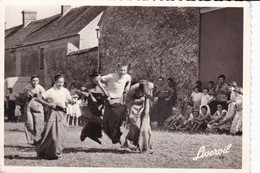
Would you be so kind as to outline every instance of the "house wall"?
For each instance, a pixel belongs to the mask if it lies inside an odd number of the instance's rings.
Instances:
[[[22,76],[30,76],[36,74],[40,77],[40,83],[45,87],[49,87],[53,81],[54,75],[58,74],[64,74],[65,76],[68,74],[66,54],[67,54],[67,43],[71,43],[79,47],[79,36],[70,37],[58,40],[34,45],[25,47],[18,48],[12,53],[8,50],[5,51],[5,77]],[[43,52],[44,62],[44,69],[40,69],[40,63],[39,65],[40,56],[40,48],[44,48]]]
[[[218,10],[209,12],[201,14],[201,34],[200,57],[200,72],[199,79],[203,82],[204,86],[207,86],[207,82],[211,80],[217,83],[217,77],[221,74],[225,74],[227,82],[232,80],[237,82],[239,86],[242,86],[243,80],[243,8],[225,8]]]
[[[184,95],[190,94],[192,87],[192,83],[197,80],[198,72],[199,36],[199,8],[178,8],[158,7],[154,8],[148,7],[109,7],[106,12],[100,26],[101,37],[100,40],[100,44],[102,72],[104,74],[114,72],[117,66],[118,62],[124,61],[132,65],[130,70],[133,80],[136,81],[145,78],[155,83],[159,76],[166,78],[172,77],[176,83],[177,97],[177,106],[180,106],[180,104]]]
[[[102,13],[101,13],[85,27],[79,32],[80,38],[80,39],[79,49],[85,49],[94,47],[98,46],[97,32],[96,30],[98,27],[98,23],[102,15]]]

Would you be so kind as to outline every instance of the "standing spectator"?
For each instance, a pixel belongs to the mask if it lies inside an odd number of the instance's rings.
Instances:
[[[30,84],[26,85],[24,89],[24,93],[27,97],[26,102],[24,108],[24,112],[26,117],[25,124],[25,132],[28,144],[34,144],[40,140],[42,131],[43,131],[44,127],[44,110],[43,105],[35,100],[35,98],[39,95],[44,94],[45,90],[39,83],[39,77],[36,75],[32,75],[34,76],[31,76]]]
[[[242,106],[243,99],[243,95],[242,88],[238,87],[235,90],[234,88],[235,94],[235,98],[236,112],[233,120],[232,123],[230,130],[230,133],[233,134],[242,134],[242,119],[243,119],[242,115],[242,111],[243,105]]]
[[[219,75],[218,78],[218,85],[216,87],[215,92],[216,98],[215,96],[215,101],[213,101],[209,104],[211,112],[213,115],[216,111],[216,108],[218,104],[220,104],[224,107],[222,108],[226,110],[228,109],[228,105],[227,102],[229,98],[230,92],[228,84],[225,81],[226,77],[223,75]]]
[[[194,109],[198,109],[199,110],[201,104],[202,94],[203,93],[199,92],[199,88],[197,85],[194,89],[194,90],[191,95],[192,100]]]
[[[6,96],[8,105],[8,121],[12,121],[10,122],[16,121],[15,114],[15,101],[18,96],[19,95],[15,92],[14,92],[12,88],[8,88],[8,92]]]
[[[158,126],[162,126],[164,122],[167,118],[171,116],[171,111],[172,107],[169,107],[172,105],[170,100],[171,99],[173,95],[173,89],[166,84],[165,85],[164,79],[163,77],[159,77],[157,87],[156,85],[154,96],[158,98],[154,109],[153,117],[153,121],[157,121],[158,122]]]
[[[202,93],[202,82],[201,81],[197,81],[194,83],[194,87],[198,87],[200,93],[201,91]]]
[[[208,88],[204,88],[203,91],[203,93],[201,99],[200,114],[203,113],[201,111],[201,107],[204,106],[208,107],[207,108],[207,113],[211,114],[209,113],[211,112],[209,107],[208,104],[213,98],[213,96],[211,96],[207,93],[209,92]]]
[[[209,81],[208,84],[208,91],[209,89],[208,94],[211,96],[215,96],[215,92],[214,83],[213,81]]]

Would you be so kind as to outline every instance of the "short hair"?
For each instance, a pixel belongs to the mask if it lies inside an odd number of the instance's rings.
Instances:
[[[223,78],[225,80],[226,79],[225,75],[222,74],[218,76],[218,79]]]
[[[214,82],[212,81],[207,82],[211,84],[214,85]]]
[[[202,111],[202,107],[203,108],[207,110],[208,109],[207,106],[203,105],[201,108]]]
[[[56,75],[54,78],[54,81],[56,81],[60,78],[64,78],[64,76],[59,74],[60,75]]]
[[[207,88],[203,88],[203,90],[207,90],[209,93],[209,89]]]
[[[73,82],[69,85],[72,86],[72,85],[76,86],[77,85]]]
[[[34,74],[36,75],[32,75],[30,79],[31,81],[35,78],[39,78],[38,75]]]
[[[195,82],[196,83],[200,86],[202,86],[202,82],[200,80]]]
[[[164,80],[165,79],[161,76],[160,75],[158,79],[160,79]]]
[[[195,88],[199,89],[199,86],[195,86],[194,89],[197,89]]]
[[[128,69],[128,64],[124,62],[122,63],[118,63],[118,68],[126,66]]]
[[[166,79],[170,81],[173,82],[173,79],[171,78]]]

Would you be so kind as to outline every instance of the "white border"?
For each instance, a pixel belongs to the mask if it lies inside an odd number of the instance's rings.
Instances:
[[[151,173],[160,171],[167,172],[177,171],[180,172],[199,172],[197,173],[220,172],[224,173],[228,172],[237,173],[244,172],[249,172],[250,160],[250,120],[249,122],[250,114],[250,24],[251,20],[250,15],[250,4],[247,2],[189,2],[185,1],[181,2],[175,1],[174,2],[168,1],[155,0],[147,1],[149,0],[138,1],[134,0],[130,1],[116,0],[106,0],[108,1],[101,0],[89,1],[91,0],[78,1],[80,0],[75,1],[65,0],[61,1],[41,0],[36,1],[36,0],[11,0],[0,2],[1,41],[4,43],[4,18],[5,20],[4,7],[6,5],[59,5],[63,4],[78,5],[99,5],[122,6],[122,5],[129,6],[159,6],[164,7],[168,6],[199,7],[244,7],[244,48],[243,81],[243,89],[244,93],[243,100],[243,115],[248,115],[243,117],[243,137],[242,164],[242,169],[167,169],[145,168],[140,169],[136,168],[92,168],[58,167],[25,167],[7,166],[3,166],[3,143],[4,141],[3,136],[4,132],[3,123],[3,118],[4,117],[0,116],[1,128],[0,133],[0,145],[1,165],[0,169],[5,171],[9,173],[14,172],[37,172],[37,173],[54,171],[71,172],[71,171],[84,172],[88,171],[95,172],[111,172],[115,173],[125,171],[144,172],[148,171]],[[0,98],[3,98],[3,93],[4,89],[3,85],[4,73],[4,69],[0,67],[1,71],[1,76],[0,89],[1,91]],[[4,67],[4,44],[0,44],[0,50],[1,63]],[[3,112],[3,101],[0,105],[1,112]]]

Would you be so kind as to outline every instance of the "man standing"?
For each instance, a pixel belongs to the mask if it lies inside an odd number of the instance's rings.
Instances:
[[[8,92],[6,96],[8,105],[8,121],[12,121],[10,122],[16,121],[15,114],[15,103],[16,99],[18,96],[18,95],[15,91],[14,93],[12,88],[8,88]]]

